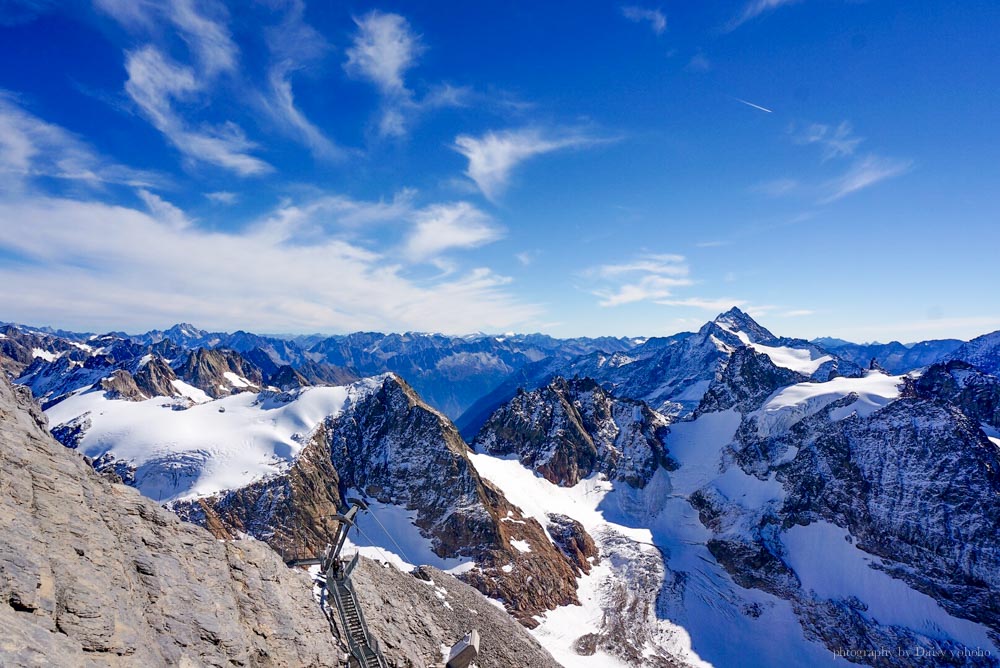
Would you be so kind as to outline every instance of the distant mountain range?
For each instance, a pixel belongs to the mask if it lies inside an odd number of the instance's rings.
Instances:
[[[184,324],[139,335],[80,335],[12,325],[0,327],[0,365],[42,405],[54,438],[79,453],[104,477],[126,484],[224,539],[254,536],[286,557],[317,553],[329,538],[330,521],[352,496],[365,499],[380,523],[362,525],[351,541],[363,554],[407,567],[422,562],[451,573],[506,608],[562,665],[702,666],[842,665],[842,658],[877,666],[911,666],[918,656],[946,656],[951,666],[996,666],[1000,640],[1000,331],[966,342],[854,344],[832,339],[804,340],[777,336],[738,309],[731,309],[694,332],[646,339],[555,339],[541,335],[448,337],[434,334],[357,334],[294,340],[243,333],[209,333]]]

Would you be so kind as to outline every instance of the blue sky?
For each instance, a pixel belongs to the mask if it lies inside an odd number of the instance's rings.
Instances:
[[[217,0],[6,1],[0,6],[0,278],[5,286],[0,319],[92,330],[140,330],[184,320],[209,328],[284,332],[401,331],[543,331],[557,335],[656,335],[688,329],[737,304],[780,334],[874,340],[964,337],[1000,329],[998,193],[1000,4],[976,0],[961,3],[818,0],[631,3],[329,3],[274,0],[225,4]]]

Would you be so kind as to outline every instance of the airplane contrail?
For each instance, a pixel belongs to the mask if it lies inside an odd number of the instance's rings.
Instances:
[[[773,111],[769,109],[740,98],[732,98],[746,105],[764,112],[769,113],[773,113]]]

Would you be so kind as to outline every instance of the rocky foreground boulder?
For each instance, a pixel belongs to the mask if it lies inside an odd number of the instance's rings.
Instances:
[[[56,443],[45,430],[45,420],[26,392],[0,378],[0,666],[172,665],[177,666],[328,666],[340,651],[322,612],[314,602],[308,575],[288,569],[267,545],[254,541],[218,541],[201,528],[185,523],[128,487],[101,479],[82,457]]]
[[[0,375],[0,666],[334,666],[344,653],[315,599],[309,575],[286,567],[279,556],[264,543],[253,540],[218,540],[200,527],[184,522],[130,488],[99,476],[83,457],[57,443],[47,432],[45,419],[26,389],[13,387]],[[466,585],[439,571],[426,571],[429,581],[363,561],[356,578],[369,623],[393,666],[429,666],[442,660],[442,649],[476,626],[484,636],[483,668],[558,665],[517,623]]]

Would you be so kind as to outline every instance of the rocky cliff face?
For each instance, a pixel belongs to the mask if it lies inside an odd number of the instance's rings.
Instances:
[[[943,400],[955,405],[967,416],[984,424],[1000,430],[1000,378],[983,373],[971,365],[962,361],[954,360],[947,362],[933,365],[917,378],[908,383],[905,394],[929,400]]]
[[[741,392],[761,397],[756,401],[720,403],[717,408],[739,408],[743,420],[724,458],[748,476],[742,488],[766,490],[767,503],[748,508],[722,486],[705,486],[690,497],[704,525],[715,534],[707,543],[712,554],[741,586],[759,589],[792,602],[805,633],[835,652],[849,646],[869,650],[900,646],[952,658],[954,665],[995,665],[996,657],[977,655],[975,641],[996,644],[1000,637],[1000,547],[995,539],[1000,533],[1000,452],[979,426],[996,419],[997,381],[963,364],[934,365],[922,378],[907,380],[902,397],[881,408],[859,409],[858,393],[847,393],[816,410],[803,412],[796,422],[764,422],[767,382],[757,394],[749,387]],[[810,556],[813,562],[842,558],[856,562],[857,578],[875,578],[866,574],[871,566],[927,596],[950,616],[951,632],[942,634],[885,620],[901,615],[857,598],[846,600],[816,592],[816,579],[800,551],[813,548],[813,541],[830,546]],[[877,585],[891,591],[890,606],[906,606],[907,588],[886,578]],[[912,665],[912,655],[878,658],[859,656],[858,661],[889,666]],[[722,395],[733,394],[742,375],[737,374]],[[954,620],[968,620],[983,626],[976,632]],[[853,548],[837,548],[845,538]],[[747,385],[760,376],[749,374]]]
[[[472,444],[477,450],[496,456],[516,455],[524,466],[536,471],[555,484],[570,486],[597,472],[635,487],[643,487],[659,466],[672,466],[662,443],[668,421],[641,402],[615,398],[592,380],[556,378],[544,388],[530,392],[522,392],[492,415]]]
[[[781,387],[807,381],[807,377],[792,370],[776,366],[768,356],[743,345],[734,351],[719,378],[710,385],[699,405],[696,414],[726,410],[734,408],[743,413],[747,413],[760,407],[764,400],[776,390]]]
[[[581,511],[601,559],[597,577],[602,625],[575,641],[576,653],[605,652],[633,665],[683,665],[690,657],[670,621],[691,629],[694,649],[728,666],[734,659],[718,646],[717,632],[745,638],[770,630],[822,665],[835,664],[834,651],[857,663],[903,667],[927,656],[944,665],[996,666],[1000,627],[997,615],[1000,519],[1000,436],[997,432],[998,380],[961,361],[934,365],[918,376],[892,377],[877,370],[840,376],[822,350],[809,350],[723,316],[702,334],[724,355],[692,416],[672,422],[661,436],[661,451],[674,460],[639,486],[611,476],[597,517]],[[550,493],[566,509],[600,490],[579,484],[588,472],[601,471],[597,431],[577,395],[583,382],[557,380],[538,390],[520,393],[488,420],[475,443],[482,453],[516,457],[550,481],[574,488]],[[649,527],[659,554],[627,527]],[[607,393],[589,380],[585,392]],[[766,658],[753,658],[751,665],[775,665]]]
[[[218,542],[200,528],[182,522],[130,488],[101,479],[81,457],[53,441],[45,431],[45,421],[24,390],[14,391],[4,378],[0,380],[0,662],[6,666],[52,665],[69,666],[179,665],[327,666],[338,651],[323,615],[313,601],[308,577],[288,570],[268,547],[254,541]]]
[[[77,341],[37,331],[28,331],[12,325],[2,325],[0,329],[0,370],[8,373],[14,377],[18,376],[37,359],[53,358],[58,355],[79,361],[87,356],[87,346],[81,344]]]
[[[230,350],[198,348],[192,351],[173,368],[179,378],[204,392],[210,397],[215,398],[245,391],[259,391],[263,385],[263,377],[259,369],[245,360],[239,353]]]
[[[341,413],[324,421],[289,472],[231,492],[175,506],[179,513],[226,536],[242,530],[270,543],[277,551],[318,553],[330,538],[328,517],[352,494],[414,512],[414,522],[436,555],[444,559],[464,558],[475,561],[475,567],[460,577],[487,595],[505,602],[512,614],[527,625],[534,625],[533,616],[547,609],[576,602],[576,564],[551,541],[541,525],[512,505],[498,488],[480,478],[456,429],[445,417],[422,402],[415,392],[395,376],[387,376],[379,387],[349,403]]]
[[[505,612],[485,599],[480,593],[467,584],[433,567],[422,566],[413,574],[407,574],[363,558],[353,578],[361,600],[367,622],[396,668],[425,668],[436,663],[444,665],[443,649],[458,641],[474,627],[481,635],[480,655],[475,664],[480,668],[559,668],[558,664],[525,629],[512,620]]]

